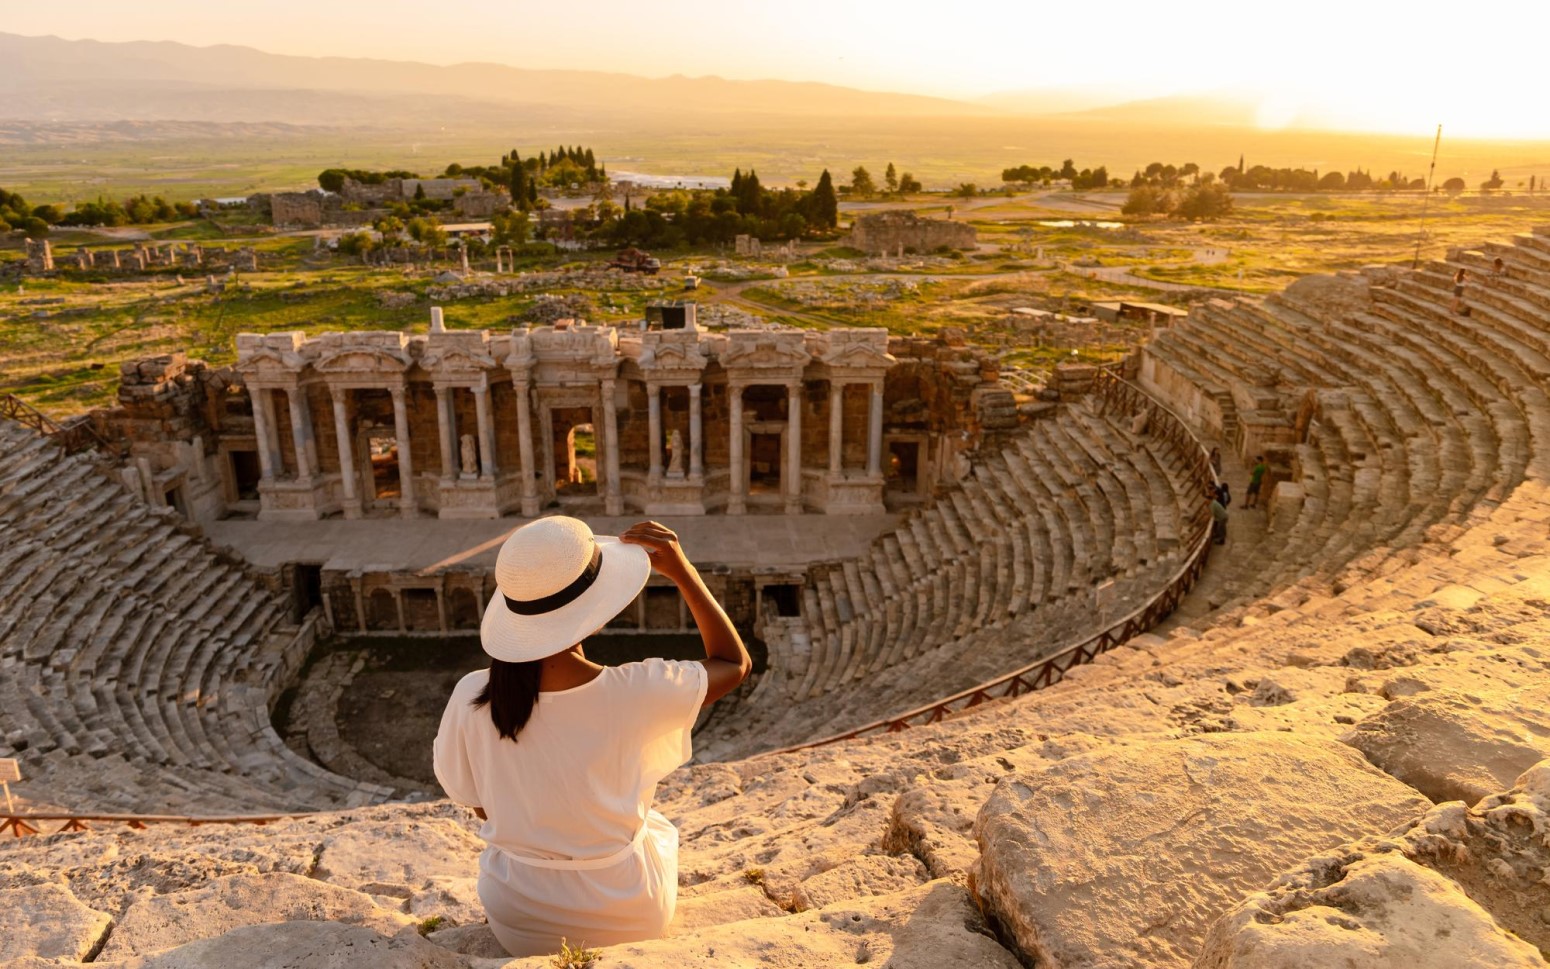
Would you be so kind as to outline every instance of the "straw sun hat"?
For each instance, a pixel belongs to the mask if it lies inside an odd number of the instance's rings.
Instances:
[[[565,650],[603,627],[641,593],[652,568],[644,547],[621,543],[617,537],[595,536],[586,524],[575,518],[556,516],[539,519],[515,530],[501,546],[495,569],[497,590],[485,610],[481,626],[481,639],[484,652],[498,660],[518,662],[540,659]]]

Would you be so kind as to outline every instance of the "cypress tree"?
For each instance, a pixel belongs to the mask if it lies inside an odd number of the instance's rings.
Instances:
[[[824,169],[812,196],[812,222],[820,228],[837,228],[838,202],[829,171]]]
[[[518,158],[511,168],[509,187],[513,205],[521,210],[528,209],[530,203],[525,169]]]

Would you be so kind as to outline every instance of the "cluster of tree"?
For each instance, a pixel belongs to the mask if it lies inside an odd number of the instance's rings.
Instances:
[[[1137,216],[1161,215],[1192,220],[1212,220],[1230,213],[1233,208],[1233,200],[1227,186],[1213,178],[1203,178],[1184,189],[1167,188],[1143,183],[1132,188],[1122,209],[1122,214]]]
[[[0,233],[18,229],[32,238],[41,238],[54,226],[116,226],[165,222],[197,215],[197,208],[190,202],[171,203],[162,197],[142,194],[122,200],[103,199],[78,203],[68,213],[58,204],[29,205],[20,194],[0,189]]]
[[[1344,173],[1337,171],[1320,174],[1317,169],[1291,168],[1275,168],[1259,165],[1244,170],[1241,161],[1239,166],[1229,166],[1220,171],[1220,180],[1233,190],[1311,192],[1324,191],[1425,190],[1425,178],[1409,178],[1397,171],[1390,172],[1386,177],[1378,178],[1360,169]]]
[[[899,173],[893,163],[889,162],[885,170],[882,193],[886,195],[896,195],[918,193],[923,190],[922,183],[909,172]],[[868,198],[879,194],[879,188],[870,172],[863,166],[858,166],[853,170],[850,186],[842,187],[841,191],[850,196]]]
[[[1082,190],[1107,187],[1111,182],[1106,166],[1077,170],[1073,159],[1065,159],[1059,167],[1025,165],[1004,169],[1002,173],[1002,181],[1006,183],[1017,183],[1028,189],[1037,183],[1047,187],[1056,179],[1069,181],[1073,189]]]
[[[789,240],[836,228],[838,221],[838,196],[830,173],[825,169],[813,189],[807,190],[805,181],[798,182],[796,188],[770,189],[763,187],[754,169],[745,174],[738,169],[727,189],[661,192],[650,197],[642,209],[622,209],[606,201],[595,206],[599,230],[616,244],[658,247],[731,243],[739,235],[751,235],[766,241]]]
[[[456,163],[446,166],[445,177],[479,178],[489,190],[498,187],[505,188],[511,193],[514,205],[525,210],[535,207],[538,202],[538,189],[546,187],[563,189],[574,185],[581,186],[608,182],[606,164],[598,162],[593,148],[578,146],[564,146],[523,159],[516,148],[502,155],[498,165],[482,166],[466,166]]]
[[[320,173],[317,180],[322,189],[336,193],[342,190],[345,180],[349,179],[362,184],[381,184],[392,178],[409,179],[422,178],[416,173],[404,170],[372,171],[357,169],[329,168]]]

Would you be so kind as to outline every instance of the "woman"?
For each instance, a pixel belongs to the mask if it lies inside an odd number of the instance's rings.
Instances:
[[[734,627],[680,549],[675,533],[654,521],[637,524],[617,538],[595,536],[581,520],[561,516],[538,519],[514,531],[501,548],[495,568],[496,592],[484,612],[480,637],[491,668],[467,674],[454,689],[434,744],[435,774],[452,800],[473,808],[485,819],[478,891],[496,939],[514,956],[556,953],[563,937],[573,944],[608,945],[659,937],[672,919],[677,890],[677,831],[650,806],[659,780],[691,758],[691,728],[700,709],[732,691],[746,678],[752,663]],[[636,599],[653,569],[674,582],[685,599],[703,638],[707,658],[697,662],[646,661],[605,668],[586,660],[580,643]]]
[[[1469,275],[1465,269],[1461,268],[1455,273],[1453,291],[1453,310],[1456,314],[1468,315],[1464,300],[1465,284]]]

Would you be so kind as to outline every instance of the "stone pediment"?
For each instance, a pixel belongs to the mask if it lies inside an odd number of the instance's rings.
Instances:
[[[640,367],[644,370],[683,370],[700,371],[707,365],[708,359],[695,344],[674,343],[650,344],[644,349],[639,360]]]
[[[428,372],[435,373],[481,374],[498,366],[495,358],[489,354],[467,350],[459,347],[431,348],[420,360],[420,366]]]
[[[728,369],[788,369],[805,367],[812,359],[803,345],[787,340],[774,339],[742,340],[734,339],[722,356],[722,363]]]
[[[282,351],[272,347],[261,347],[243,352],[236,365],[237,371],[249,376],[291,376],[299,373],[305,367],[305,361],[299,353]]]
[[[867,344],[854,343],[835,347],[821,358],[833,370],[868,370],[885,369],[896,363],[896,358],[889,354],[883,349]]]
[[[363,347],[351,347],[321,356],[313,367],[321,373],[401,373],[409,367],[409,359],[382,349]]]

